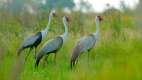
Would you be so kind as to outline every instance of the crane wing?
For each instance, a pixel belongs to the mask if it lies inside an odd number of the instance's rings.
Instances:
[[[81,51],[86,51],[92,48],[93,48],[93,47],[95,44],[96,40],[94,35],[91,34],[82,38],[77,42],[77,46],[80,46]]]
[[[63,45],[63,41],[62,37],[57,37],[53,39],[48,41],[44,46],[40,52],[43,52],[44,54],[52,52],[59,50],[62,46]]]
[[[25,39],[22,45],[22,47],[27,47],[32,45],[37,41],[40,36],[40,32],[38,32],[38,33],[29,37]]]

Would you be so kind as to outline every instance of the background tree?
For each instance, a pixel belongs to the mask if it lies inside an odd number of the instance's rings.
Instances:
[[[136,27],[139,27],[142,33],[142,25],[141,27],[142,23],[141,20],[142,22],[142,9],[141,11],[142,7],[142,0],[139,0],[139,2],[137,6],[136,7],[135,12],[134,10],[135,14],[135,17],[134,17],[136,25],[138,26]]]
[[[42,3],[39,3],[38,7],[41,11],[45,11],[45,12],[53,8],[58,8],[59,7],[63,9],[63,8],[67,8],[71,10],[74,8],[75,4],[73,1],[74,0],[46,0]],[[36,2],[36,1],[35,0],[35,2]]]

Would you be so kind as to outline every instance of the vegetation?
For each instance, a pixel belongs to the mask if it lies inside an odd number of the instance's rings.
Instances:
[[[90,53],[90,59],[88,64],[87,59],[87,55],[83,54],[80,56],[79,61],[76,67],[72,70],[70,70],[70,59],[72,50],[77,40],[84,35],[86,35],[95,31],[95,13],[81,14],[84,16],[83,27],[80,26],[79,22],[80,22],[79,12],[75,12],[68,14],[72,20],[69,24],[69,35],[68,39],[66,43],[62,48],[57,55],[57,62],[55,65],[53,58],[55,56],[51,55],[49,57],[49,61],[48,65],[44,60],[42,60],[38,69],[35,69],[34,65],[35,61],[33,55],[34,57],[34,51],[31,52],[26,63],[24,63],[24,58],[28,51],[27,49],[20,58],[17,57],[16,52],[21,43],[25,37],[33,33],[37,32],[41,30],[46,27],[47,21],[48,13],[42,13],[38,15],[32,15],[25,13],[18,15],[13,15],[5,10],[0,12],[0,50],[0,80],[16,80],[14,79],[21,80],[142,80],[142,53],[141,55],[142,49],[142,43],[141,28],[135,23],[134,19],[137,19],[134,14],[130,14],[116,10],[111,9],[101,14],[105,20],[100,24],[101,35],[95,47]],[[46,41],[58,35],[63,33],[63,28],[62,19],[63,13],[59,12],[57,17],[52,20],[52,25],[49,33],[47,37],[38,48],[38,51]],[[81,32],[82,28],[85,31]],[[141,16],[140,14],[138,20]]]

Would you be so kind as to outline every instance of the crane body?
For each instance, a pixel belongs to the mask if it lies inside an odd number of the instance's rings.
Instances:
[[[63,35],[60,35],[56,37],[55,38],[48,41],[38,53],[36,57],[35,67],[38,67],[40,60],[44,57],[42,56],[48,55],[52,53],[56,54],[55,55],[55,59],[56,59],[56,55],[57,53],[60,49],[66,40],[68,35],[67,21],[68,21],[66,16],[64,16],[63,19],[64,27],[65,31]]]
[[[73,50],[71,58],[71,63],[70,61],[71,67],[72,68],[76,63],[78,62],[76,62],[81,53],[83,53],[87,51],[88,52],[94,47],[99,36],[99,22],[103,19],[99,16],[96,16],[96,32],[88,35],[89,36],[86,36],[80,39],[77,43],[74,49]]]
[[[40,51],[37,55],[36,58],[36,66],[40,65],[39,64],[39,62],[44,55],[48,55],[52,53],[54,53],[56,57],[56,54],[62,46],[63,44],[63,39],[61,37],[57,37],[53,39],[48,42]]]
[[[24,40],[24,41],[20,47],[17,52],[17,56],[18,54],[19,56],[24,49],[30,48],[31,51],[34,47],[35,49],[35,56],[36,54],[36,49],[38,46],[46,36],[48,32],[48,30],[50,26],[52,16],[56,15],[55,14],[55,11],[51,11],[49,15],[49,21],[45,29],[35,34],[30,36]],[[29,54],[28,53],[28,55],[29,55]]]
[[[31,35],[33,36],[27,38],[23,43],[21,47],[20,47],[18,51],[18,55],[20,55],[21,51],[27,48],[28,48],[32,49],[37,47],[41,42],[42,41],[42,37],[41,32],[39,32],[35,35]]]

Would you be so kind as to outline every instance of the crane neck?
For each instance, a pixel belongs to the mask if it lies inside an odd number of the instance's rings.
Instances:
[[[47,24],[45,29],[43,30],[42,31],[42,38],[45,38],[46,34],[47,35],[51,22],[52,15],[49,15],[48,24]]]
[[[99,26],[100,22],[96,17],[96,32],[94,34],[97,40],[99,38],[100,30],[99,28],[100,24]]]
[[[66,41],[68,35],[68,31],[67,22],[65,18],[63,18],[64,30],[65,31],[63,35],[60,36],[63,38],[63,42]]]
[[[50,15],[48,20],[49,20],[47,25],[45,29],[48,30],[50,26],[51,22],[51,20],[52,16]]]

